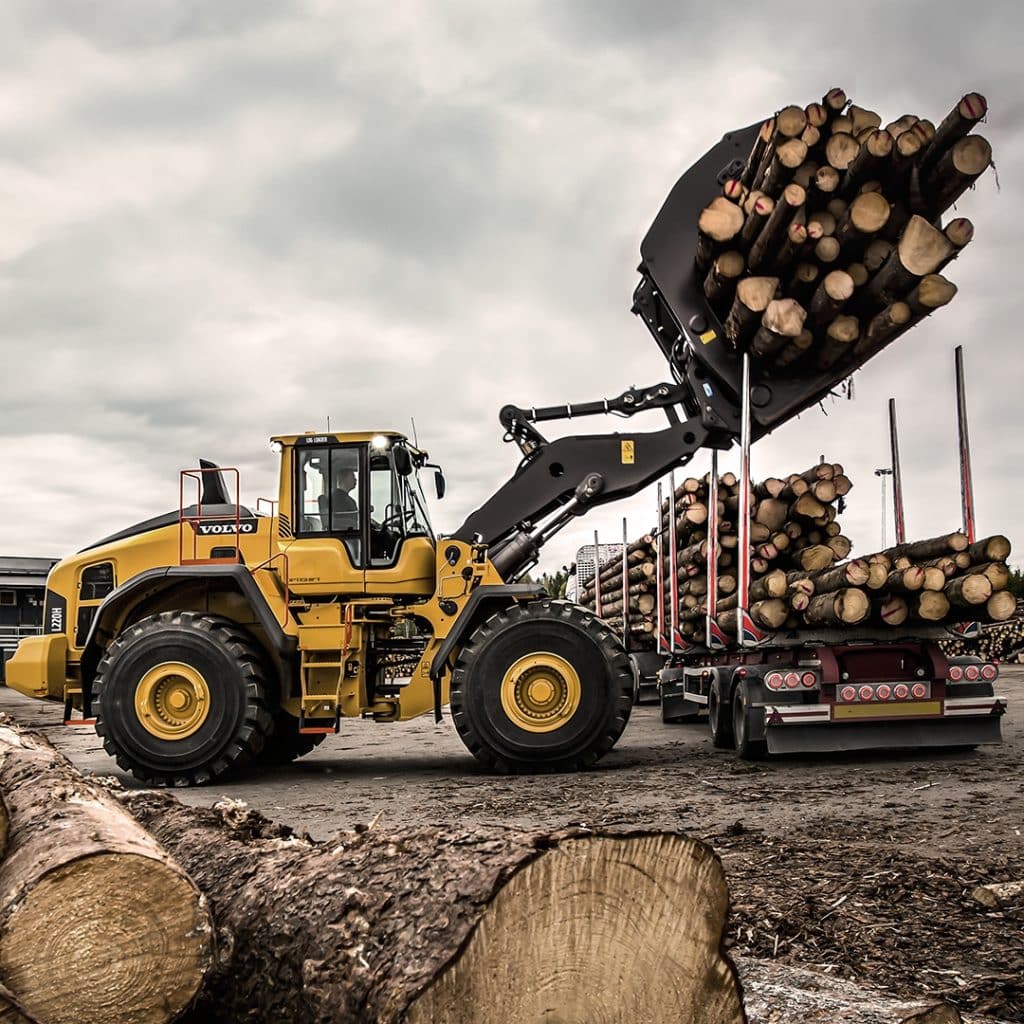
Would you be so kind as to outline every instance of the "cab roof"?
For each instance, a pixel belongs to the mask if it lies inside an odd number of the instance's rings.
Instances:
[[[399,432],[387,430],[373,430],[353,432],[316,431],[309,431],[299,434],[272,436],[270,440],[287,446],[306,443],[369,443],[374,437],[381,436],[386,437],[393,441],[398,440],[407,442],[407,436]]]

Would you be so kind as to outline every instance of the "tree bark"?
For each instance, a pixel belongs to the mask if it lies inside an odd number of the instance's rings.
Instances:
[[[972,562],[1002,562],[1007,560],[1011,550],[1010,540],[1002,535],[995,535],[980,540],[969,546],[965,543],[963,547],[956,550],[965,550]]]
[[[192,1002],[213,962],[213,927],[207,903],[191,879],[103,788],[86,780],[41,737],[0,718],[0,784],[10,816],[10,847],[0,866],[0,975],[26,1013],[43,1021],[69,1024],[131,1021],[148,1024],[173,1020]]]
[[[853,294],[855,285],[852,276],[843,270],[835,270],[827,274],[816,290],[808,308],[808,315],[813,324],[823,324],[832,321]]]
[[[858,588],[849,588],[813,597],[804,613],[805,621],[810,625],[832,626],[853,625],[863,622],[870,614],[870,603],[865,593]]]
[[[751,355],[762,358],[774,355],[802,332],[806,313],[802,306],[792,298],[773,300],[769,303],[762,317],[761,324],[753,338],[750,347]]]
[[[906,295],[925,275],[934,273],[952,254],[953,248],[946,235],[921,216],[916,215],[911,217],[898,242],[883,265],[864,289],[865,299],[880,308],[904,299]]]
[[[748,257],[748,265],[752,271],[759,271],[763,264],[771,262],[775,257],[789,226],[797,212],[804,205],[806,198],[806,191],[797,184],[789,184],[785,188],[775,204],[774,208],[750,250]]]
[[[993,591],[992,584],[986,575],[978,573],[954,578],[945,583],[944,592],[951,605],[956,607],[965,608],[985,604],[992,595]]]
[[[739,234],[743,225],[743,214],[741,209],[734,203],[722,196],[718,196],[701,212],[698,222],[698,240],[695,252],[695,262],[701,271],[706,272],[710,267],[716,253]]]
[[[855,357],[866,360],[884,348],[909,326],[912,316],[911,308],[906,302],[898,301],[886,307],[872,318],[862,336],[855,344],[853,349]]]
[[[905,556],[916,562],[920,562],[966,550],[968,546],[967,538],[964,534],[957,532],[933,538],[905,543],[891,547],[880,553],[892,563],[897,557]],[[991,558],[984,558],[985,561],[1003,559]]]
[[[843,359],[848,352],[852,352],[860,334],[859,320],[855,317],[841,314],[834,319],[828,326],[824,342],[817,353],[816,364],[818,368],[822,370],[830,368]]]
[[[858,153],[848,167],[843,178],[841,191],[847,195],[854,195],[861,184],[869,179],[878,178],[887,170],[894,147],[893,137],[884,129],[873,129],[861,145]]]
[[[724,325],[727,336],[736,347],[740,347],[754,333],[778,286],[778,279],[774,277],[748,277],[738,283],[735,299]]]
[[[212,900],[219,929],[231,937],[198,1007],[203,1019],[261,1024],[289,1020],[320,1024],[342,1020],[416,1024],[441,1020],[455,1024],[615,1018],[675,1022],[701,1005],[708,1021],[737,1022],[743,1019],[735,970],[719,951],[728,901],[721,863],[705,845],[677,834],[568,832],[549,834],[502,829],[472,830],[411,829],[392,834],[372,829],[316,844],[245,809],[186,809],[164,793],[129,797],[131,811],[192,871]]]
[[[925,178],[924,189],[933,212],[936,217],[949,208],[977,179],[992,163],[991,145],[982,136],[968,135],[957,142],[937,162],[932,170]]]
[[[731,302],[737,282],[746,268],[743,254],[735,250],[729,250],[718,256],[705,278],[703,289],[706,297],[717,308],[723,308]]]
[[[940,274],[930,274],[925,276],[907,296],[905,301],[911,310],[912,318],[916,321],[931,314],[934,310],[946,305],[955,297],[957,290],[956,286]]]
[[[988,108],[986,98],[979,93],[973,92],[965,95],[940,124],[936,130],[927,150],[921,158],[922,169],[926,171],[936,163],[940,157],[956,143],[963,138],[986,116]]]

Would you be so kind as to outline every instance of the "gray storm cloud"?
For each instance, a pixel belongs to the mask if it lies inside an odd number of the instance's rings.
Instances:
[[[477,4],[261,3],[65,3],[8,3],[0,17],[0,307],[5,384],[0,423],[8,453],[0,488],[0,548],[11,554],[62,554],[130,521],[176,505],[177,471],[200,455],[242,468],[245,496],[270,495],[277,481],[268,435],[311,428],[418,427],[421,441],[448,467],[449,498],[434,510],[440,528],[452,529],[513,471],[516,451],[501,442],[496,412],[507,401],[536,405],[603,397],[668,376],[652,342],[629,312],[640,239],[677,176],[724,132],[762,118],[787,102],[810,102],[835,83],[888,118],[913,110],[936,120],[969,88],[987,93],[997,169],[958,205],[977,224],[976,240],[950,272],[962,291],[954,303],[856,375],[855,401],[835,401],[778,430],[754,449],[756,474],[802,469],[823,454],[843,462],[856,483],[844,523],[863,551],[879,541],[879,489],[872,470],[887,463],[886,400],[899,401],[909,530],[919,536],[954,527],[959,516],[952,395],[952,347],[966,345],[980,527],[1015,534],[1021,501],[1020,298],[1014,278],[1021,234],[1024,96],[1016,49],[1024,18],[1017,4],[976,4],[969,24],[954,4],[872,4],[823,14],[789,2],[736,18],[723,7],[651,0],[522,2],[484,10]],[[545,564],[559,566],[598,528],[605,539],[644,531],[655,518],[651,491],[586,517],[548,546]],[[594,431],[626,426],[594,419]],[[627,427],[656,429],[657,417]]]

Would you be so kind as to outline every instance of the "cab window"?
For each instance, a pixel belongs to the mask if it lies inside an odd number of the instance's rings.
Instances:
[[[303,449],[298,452],[296,491],[300,497],[299,532],[303,535],[326,535],[339,537],[347,548],[354,565],[361,565],[360,496],[360,448],[355,446]]]

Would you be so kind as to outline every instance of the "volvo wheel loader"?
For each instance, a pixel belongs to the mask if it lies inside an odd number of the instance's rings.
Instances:
[[[205,784],[250,761],[291,759],[309,751],[348,716],[395,723],[449,706],[452,720],[469,750],[489,769],[514,772],[566,771],[589,767],[614,746],[629,718],[633,684],[630,664],[615,634],[593,614],[572,603],[549,599],[523,578],[549,537],[591,508],[634,494],[705,447],[728,449],[740,430],[740,360],[704,296],[694,269],[695,223],[707,198],[742,166],[757,134],[754,126],[727,135],[678,181],[644,239],[634,307],[670,365],[672,382],[627,390],[615,398],[547,408],[504,407],[499,416],[507,441],[517,444],[522,458],[510,479],[449,536],[436,537],[428,520],[419,478],[431,472],[427,455],[399,433],[318,433],[276,437],[281,457],[277,502],[264,514],[239,504],[237,479],[208,463],[183,473],[179,510],[122,530],[54,566],[47,582],[44,635],[23,641],[7,669],[8,685],[28,695],[64,702],[67,721],[93,721],[118,765],[153,785]],[[826,370],[772,378],[771,369],[754,369],[750,385],[754,439],[817,402],[856,368],[850,360]],[[649,409],[663,409],[668,421],[664,430],[544,438],[536,423],[595,414],[629,415]]]

